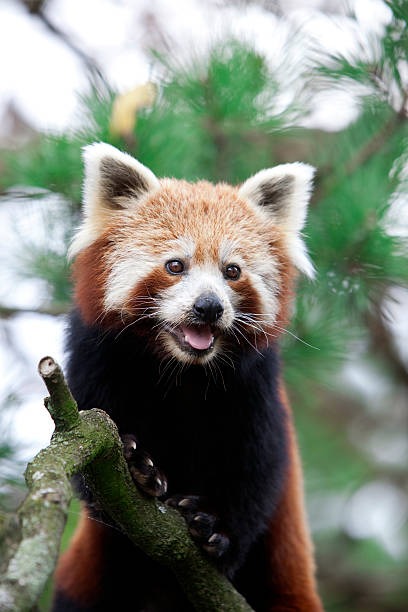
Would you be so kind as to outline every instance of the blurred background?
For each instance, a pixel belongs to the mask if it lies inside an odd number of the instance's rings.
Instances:
[[[71,285],[65,254],[74,227],[79,223],[82,175],[81,146],[101,139],[133,154],[159,176],[239,183],[261,168],[298,160],[317,166],[316,185],[305,235],[318,274],[315,282],[300,279],[291,328],[284,337],[284,359],[304,465],[308,511],[316,547],[319,584],[327,612],[396,612],[408,609],[408,291],[408,0],[204,0],[1,0],[0,11],[0,510],[14,510],[24,495],[23,474],[25,463],[48,442],[53,428],[41,401],[46,392],[35,370],[39,359],[49,353],[63,364],[64,316],[70,307]],[[78,504],[73,504],[64,545],[78,515]],[[47,611],[48,594],[40,605]]]

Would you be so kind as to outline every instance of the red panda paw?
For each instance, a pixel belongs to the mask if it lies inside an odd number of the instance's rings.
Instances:
[[[219,558],[226,552],[229,547],[230,542],[228,537],[219,531],[219,519],[214,515],[201,510],[205,505],[202,499],[198,496],[185,496],[177,495],[166,500],[166,504],[176,509],[182,514],[186,521],[191,537],[213,558]]]
[[[149,454],[140,448],[136,439],[132,434],[127,434],[121,436],[126,461],[133,480],[138,487],[145,493],[151,496],[158,497],[165,495],[167,488],[167,480],[164,474],[155,465]]]

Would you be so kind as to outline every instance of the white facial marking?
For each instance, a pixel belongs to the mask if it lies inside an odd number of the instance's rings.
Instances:
[[[194,255],[196,249],[196,245],[195,241],[191,238],[186,236],[182,236],[166,243],[166,253],[164,257],[168,256],[167,259],[174,259],[178,258],[191,260]]]
[[[224,239],[220,245],[219,256],[219,260],[221,264],[233,263],[240,264],[242,263],[242,259],[239,253],[239,242],[228,239]]]
[[[144,253],[137,249],[132,250],[130,248],[125,257],[120,257],[115,249],[110,258],[114,262],[106,284],[106,290],[104,302],[105,311],[122,309],[134,288],[154,270],[157,264],[153,259],[151,254]]]

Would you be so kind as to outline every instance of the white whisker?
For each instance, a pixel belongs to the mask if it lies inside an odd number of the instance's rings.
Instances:
[[[239,324],[244,325],[247,327],[252,328],[255,332],[254,336],[255,342],[256,345],[256,334],[258,333],[262,333],[265,337],[267,347],[269,347],[269,341],[267,332],[257,323],[253,322],[251,318],[249,317],[242,318],[242,314],[238,314],[236,318],[237,319],[236,323]]]
[[[236,325],[233,325],[234,328],[244,339],[258,354],[262,356],[262,354],[248,339],[239,329]]]
[[[288,334],[303,344],[307,346],[316,350],[320,350],[320,348],[312,345],[297,336],[292,332],[281,327],[277,325],[274,326],[282,332]]]
[[[221,368],[220,367],[217,363],[215,358],[213,362],[214,367],[218,372],[220,375],[222,383],[224,390],[225,391],[226,391],[226,387],[224,379]]]

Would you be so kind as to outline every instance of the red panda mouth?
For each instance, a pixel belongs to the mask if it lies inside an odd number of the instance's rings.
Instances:
[[[177,342],[181,348],[190,352],[199,353],[201,354],[212,349],[214,345],[214,334],[210,325],[206,324],[200,325],[181,325],[175,328],[169,328],[168,331]]]

